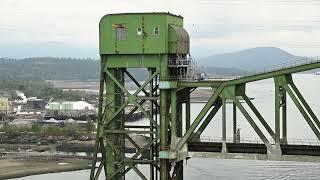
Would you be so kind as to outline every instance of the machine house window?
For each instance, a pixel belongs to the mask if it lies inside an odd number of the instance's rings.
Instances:
[[[159,35],[159,27],[154,27],[154,35]]]
[[[127,40],[127,32],[125,27],[117,27],[116,29],[116,33],[117,41],[123,41]]]
[[[143,31],[142,32],[142,27],[138,27],[137,30],[137,35],[142,35]]]

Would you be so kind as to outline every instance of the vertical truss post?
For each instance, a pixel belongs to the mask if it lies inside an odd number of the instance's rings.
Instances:
[[[190,94],[188,94],[188,99],[186,103],[185,102],[186,107],[185,112],[185,120],[186,118],[185,122],[186,120],[185,124],[186,128],[185,127],[186,131],[190,128]]]
[[[222,95],[222,153],[226,153],[227,152],[226,141],[226,99],[224,95]]]
[[[172,89],[171,92],[171,144],[174,145],[176,144],[177,132],[177,94],[176,89]]]
[[[280,147],[280,118],[281,98],[280,87],[279,83],[275,77],[275,145]]]
[[[169,147],[168,140],[168,112],[168,103],[169,105],[168,96],[168,91],[170,90],[164,89],[160,89],[160,152],[161,150],[165,150]],[[160,161],[160,180],[168,180],[169,178],[169,160],[167,159],[161,158]],[[160,74],[160,81],[168,81],[168,62],[167,60],[163,60],[161,61]],[[167,56],[165,55],[164,59],[167,59]]]
[[[178,102],[177,105],[177,136],[181,138],[182,136],[182,127],[183,129],[182,123],[183,119],[182,118],[182,103]]]
[[[149,96],[150,100],[149,104],[150,108],[149,113],[151,117],[154,117],[154,100],[150,99],[153,97],[154,80],[151,80],[149,84]],[[150,164],[150,180],[154,180],[154,174],[155,168],[153,164]],[[155,160],[154,155],[154,147],[150,147],[149,152],[149,159],[151,160]],[[154,127],[153,123],[149,122],[150,130],[151,133],[154,129]],[[149,70],[148,68],[149,73],[149,77],[151,77],[153,75],[154,71],[150,68]],[[154,140],[154,134],[150,134],[150,139],[151,141]],[[157,112],[156,115],[157,117]]]
[[[288,143],[287,140],[287,94],[284,87],[282,87],[280,93],[281,91],[282,96],[281,97],[282,116],[282,137],[281,141],[283,144],[287,144]]]
[[[101,173],[103,166],[106,178],[112,180],[125,179],[125,176],[131,169],[139,175],[142,179],[146,179],[146,177],[137,167],[138,164],[150,164],[150,179],[154,179],[154,172],[157,168],[157,158],[154,154],[155,150],[157,154],[157,148],[154,148],[159,140],[158,133],[159,126],[153,118],[153,103],[158,100],[158,97],[153,95],[156,91],[151,85],[156,77],[157,77],[159,72],[155,71],[142,86],[136,80],[137,86],[140,88],[133,94],[129,93],[124,84],[124,76],[125,68],[103,68],[104,70],[105,78],[102,79],[106,81],[106,101],[104,104],[105,108],[101,116],[101,129],[99,134],[100,148],[102,155],[102,160],[96,173]],[[130,136],[130,130],[125,125],[128,115],[137,110],[138,109],[150,120],[150,130],[138,130],[145,134],[149,134],[150,138],[147,144],[141,147]],[[137,152],[131,157],[125,157],[125,138],[127,138],[132,145],[136,148]],[[125,114],[125,109],[129,103],[136,106],[129,114]],[[142,105],[143,103],[148,101],[150,104],[150,110],[146,111]],[[140,91],[144,92],[146,96],[140,96],[138,95]],[[99,177],[97,175],[90,179],[95,180]],[[149,84],[149,94],[145,89]],[[128,77],[133,78],[133,75]]]
[[[101,140],[102,142],[102,147],[103,145],[103,141],[102,137],[100,133],[101,131],[100,129],[102,125],[102,112],[103,108],[104,96],[105,77],[103,72],[103,68],[101,68],[100,77],[99,97],[99,101],[98,105],[99,105],[98,109],[97,124],[97,128],[95,144],[94,150],[92,163],[91,167],[90,180],[93,180],[98,178],[101,172],[101,170],[97,172],[96,172],[97,154],[100,147],[101,147],[100,142]],[[105,58],[101,58],[101,67],[104,67],[106,60]],[[101,168],[103,164],[104,163],[101,163]],[[104,157],[103,159],[100,161],[104,161]]]
[[[178,119],[177,128],[177,135],[180,139],[182,136],[182,103],[178,103],[177,110],[177,117],[178,115],[177,121]],[[184,171],[183,168],[183,160],[182,160],[176,163],[177,170],[178,168],[176,175],[176,180],[183,180]]]
[[[319,131],[320,123],[318,119],[311,109],[310,107],[298,89],[293,82],[291,74],[287,74],[285,75],[279,76],[274,78],[275,82],[276,90],[276,110],[278,109],[279,113],[278,111],[276,114],[280,119],[280,106],[282,109],[282,122],[283,130],[282,128],[283,143],[287,143],[287,110],[286,103],[287,103],[286,96],[286,92],[290,96],[296,106],[314,133],[318,138],[320,141],[320,135]]]
[[[242,96],[251,109],[259,119],[262,123],[266,129],[270,128],[264,120],[261,115],[251,102],[247,96],[245,94],[245,84],[238,84],[240,85],[236,85],[225,87],[222,94],[222,98],[229,98],[233,100],[233,102],[247,120],[248,122],[263,142],[267,148],[268,152],[268,153],[275,154],[275,152],[271,145],[266,137],[254,121],[250,115],[239,101],[238,96]]]
[[[156,141],[153,150],[154,148],[154,153],[153,155],[155,160],[156,158],[157,162],[158,164],[159,150],[159,143],[157,142]],[[158,114],[160,114],[160,110],[158,101],[154,101],[157,103],[155,107],[155,116],[154,116],[157,123],[160,124]],[[157,164],[154,169],[155,169],[155,180],[158,180],[159,174],[160,174],[158,170],[160,169]],[[159,87],[159,75],[158,75],[154,78],[155,86],[158,87]],[[155,96],[158,96],[159,95],[157,90],[155,90]],[[158,138],[157,136],[158,139],[160,135],[158,134],[157,134]],[[159,131],[159,129],[156,130]]]
[[[107,95],[106,100],[107,108],[109,113],[106,112],[106,121],[112,120],[110,123],[106,124],[106,130],[124,130],[124,111],[120,108],[124,103],[124,96],[119,84],[123,86],[124,84],[124,70],[120,68],[112,68],[107,70],[110,74],[107,76],[106,81],[107,82],[106,95]],[[118,164],[123,160],[125,144],[124,143],[124,138],[123,134],[116,134],[109,131],[105,134],[106,138],[106,155],[105,168],[106,178],[118,171],[120,172],[109,179],[125,179],[123,174],[125,170],[124,167],[118,167]],[[114,81],[111,76],[113,76],[118,81]],[[115,113],[120,111],[118,110],[122,111],[119,113]]]
[[[236,143],[237,141],[237,110],[236,105],[233,101],[232,105],[233,103],[233,143]]]

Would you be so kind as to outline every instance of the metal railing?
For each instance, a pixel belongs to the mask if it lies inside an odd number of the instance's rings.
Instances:
[[[287,144],[298,145],[320,145],[320,141],[317,139],[305,139],[291,138],[287,138]],[[252,137],[241,137],[240,139],[240,143],[248,143],[257,144],[261,144],[263,143],[261,139]],[[200,136],[200,142],[222,142],[222,137]],[[233,137],[227,137],[226,140],[227,143],[233,143]],[[267,140],[272,144],[274,144],[274,140],[270,138],[270,139]]]
[[[215,80],[215,81],[220,80],[222,81],[231,80],[247,77],[253,76],[266,73],[282,70],[299,66],[317,63],[320,63],[320,57],[311,57],[307,58],[304,58],[288,63],[277,64],[272,66],[262,68],[247,72],[248,73],[240,74],[235,76],[221,75],[216,75],[205,77],[201,76],[201,73],[197,71],[197,73],[189,73],[185,75],[181,75],[176,77],[169,77],[169,80],[182,81],[193,81],[206,80],[210,81]],[[197,65],[192,63],[192,58],[187,58],[191,60],[169,60],[169,65],[175,66],[174,62],[175,63],[182,64],[187,64],[191,66],[195,69],[200,69],[196,66]]]
[[[194,74],[190,75],[184,75],[172,76],[168,77],[168,80],[171,81],[189,81],[187,82],[197,81],[201,80],[201,76],[198,74]]]
[[[191,65],[192,59],[191,57],[188,57],[184,59],[170,59],[168,62],[168,66],[171,67],[187,67]]]
[[[282,70],[299,66],[317,63],[320,63],[320,57],[311,57],[307,58],[304,58],[287,63],[278,64],[271,66],[266,67],[258,69],[234,76],[220,75],[215,75],[203,78],[205,79],[203,80],[231,80],[236,79],[253,76],[266,73]]]
[[[253,76],[260,74],[272,72],[282,70],[299,66],[311,64],[318,63],[320,62],[320,57],[311,57],[307,58],[304,58],[287,63],[277,64],[272,66],[266,67],[245,73],[241,75],[240,75],[236,77],[239,78]]]

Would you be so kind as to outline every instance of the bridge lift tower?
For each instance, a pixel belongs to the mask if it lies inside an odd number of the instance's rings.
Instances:
[[[97,179],[103,170],[107,179],[125,179],[126,173],[131,170],[138,174],[142,179],[183,179],[183,163],[186,153],[177,153],[173,150],[177,141],[182,135],[182,103],[186,104],[186,127],[190,126],[190,103],[189,98],[190,88],[177,89],[177,83],[171,79],[186,78],[192,80],[197,78],[189,52],[189,35],[183,27],[183,17],[167,13],[126,13],[124,14],[108,14],[101,19],[99,27],[101,64],[100,93],[97,136],[90,179]],[[141,111],[148,120],[148,126],[135,126],[126,124],[127,119],[137,110]],[[141,85],[135,76],[130,72],[130,68],[142,68],[148,70],[148,76]],[[132,137],[137,134],[145,135],[149,142],[142,147]],[[136,149],[134,155],[126,155],[125,150],[125,142],[130,142]],[[127,89],[125,81],[129,79],[137,85],[137,90],[133,93]],[[144,173],[138,168],[139,163],[149,167],[148,173]],[[98,163],[100,157],[96,157],[98,153],[102,153],[101,164]],[[128,113],[128,106],[135,107]]]
[[[100,42],[101,68],[99,106],[97,136],[90,178],[92,180],[97,180],[103,170],[106,180],[116,180],[125,179],[127,172],[135,172],[141,179],[160,180],[176,179],[174,180],[183,180],[183,161],[188,155],[187,143],[199,138],[217,112],[222,108],[222,148],[221,153],[228,155],[228,144],[226,140],[226,99],[231,100],[233,104],[233,137],[236,144],[237,109],[240,111],[266,147],[268,155],[271,159],[276,159],[282,156],[282,145],[287,145],[287,95],[291,98],[316,137],[320,142],[320,121],[298,89],[290,74],[320,68],[320,59],[309,59],[305,62],[268,70],[229,80],[201,80],[193,64],[189,51],[189,35],[183,27],[183,18],[169,13],[126,13],[105,15],[100,22]],[[275,86],[274,108],[275,112],[273,130],[246,94],[246,84],[251,82],[273,78]],[[194,120],[190,122],[190,93],[197,87],[213,88],[212,95]],[[141,125],[134,125],[125,122],[138,110],[143,113],[148,123]],[[149,73],[142,82],[129,70],[133,68],[144,69]],[[135,135],[142,135],[147,139],[147,143],[141,144],[134,139]],[[134,93],[126,87],[129,79],[138,87]],[[129,142],[135,149],[133,154],[126,154],[126,146]],[[244,107],[239,99],[244,99],[248,107]],[[249,106],[255,116],[252,116],[247,110]],[[258,125],[253,118],[258,119]],[[266,137],[272,137],[271,141]],[[147,172],[145,166],[149,167]],[[97,156],[101,153],[102,157]]]

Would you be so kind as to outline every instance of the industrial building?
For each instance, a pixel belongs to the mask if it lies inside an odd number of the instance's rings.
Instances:
[[[11,112],[10,106],[11,107],[9,103],[9,99],[6,97],[0,97],[0,113],[5,114],[7,114]]]
[[[49,103],[46,107],[47,110],[56,111],[66,112],[79,111],[88,111],[95,110],[94,106],[84,101],[68,101],[64,102],[53,102]]]

